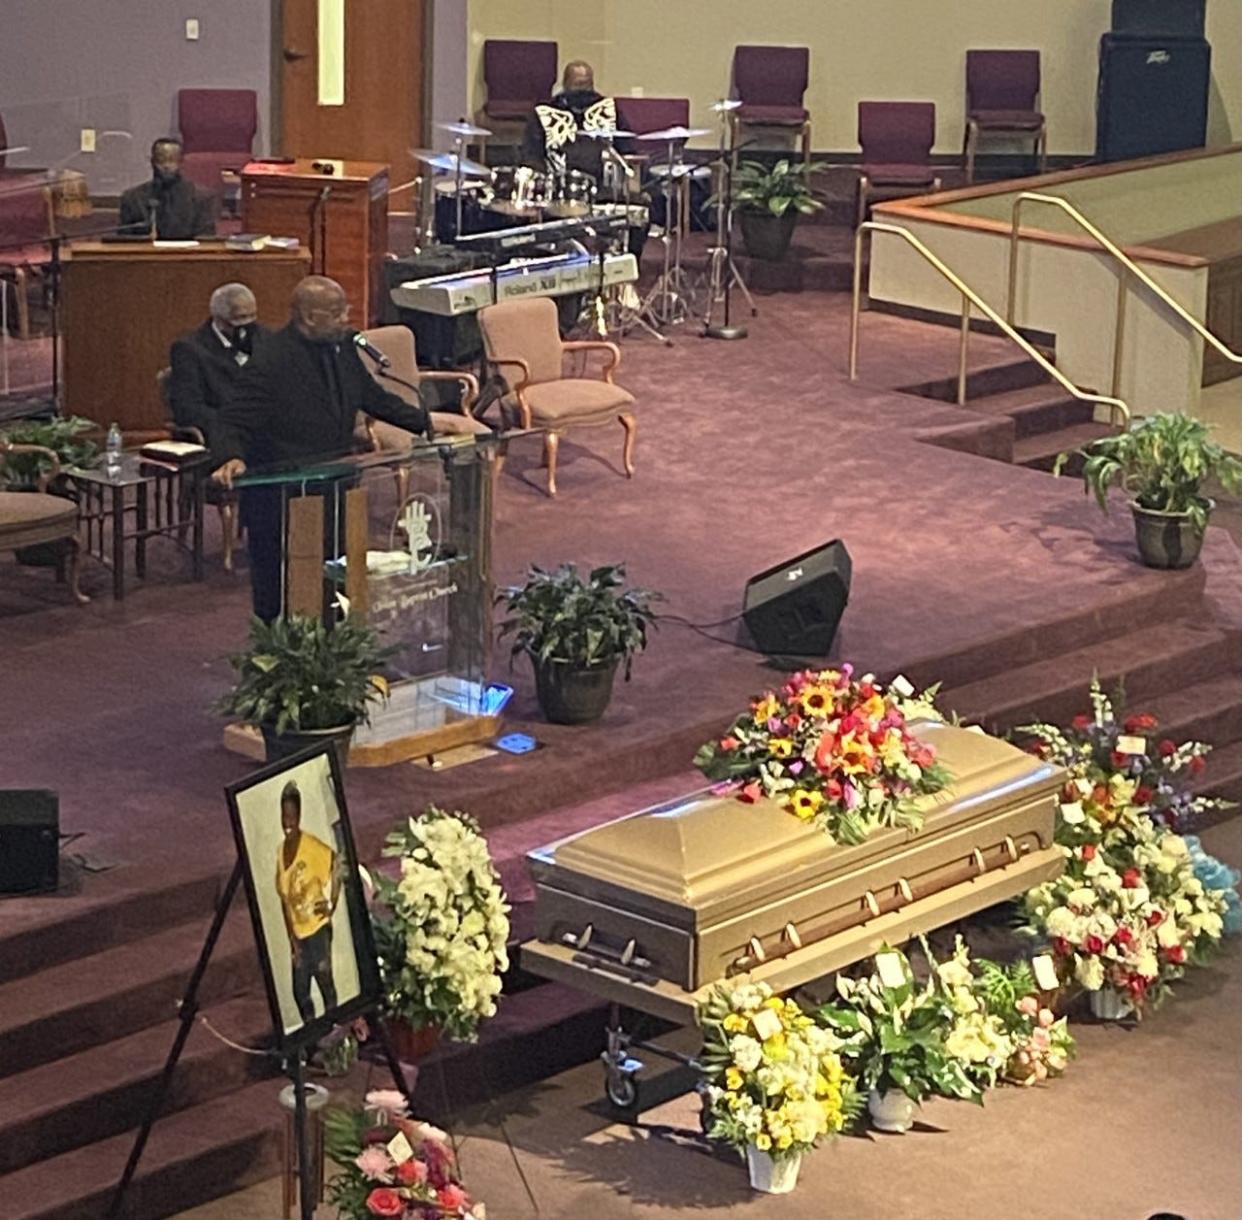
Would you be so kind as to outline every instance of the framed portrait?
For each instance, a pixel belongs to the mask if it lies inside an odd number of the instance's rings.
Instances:
[[[282,1052],[314,1044],[337,1025],[374,1008],[382,995],[377,960],[335,751],[326,744],[274,763],[225,789],[274,1027]]]

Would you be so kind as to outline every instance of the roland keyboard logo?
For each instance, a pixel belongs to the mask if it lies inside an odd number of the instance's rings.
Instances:
[[[786,576],[787,582],[793,582],[799,579],[804,575],[804,571],[803,567],[799,566],[788,571]]]
[[[1168,51],[1162,50],[1157,50],[1149,53],[1146,60],[1147,65],[1157,65],[1161,66],[1166,65],[1171,62],[1171,57]]]

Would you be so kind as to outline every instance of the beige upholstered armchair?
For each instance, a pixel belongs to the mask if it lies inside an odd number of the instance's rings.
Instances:
[[[57,579],[64,579],[67,574],[71,594],[80,605],[90,600],[79,588],[78,508],[76,502],[61,496],[48,494],[47,487],[60,473],[59,459],[52,450],[39,446],[10,443],[0,436],[0,456],[11,454],[30,454],[45,458],[46,467],[39,477],[37,492],[0,491],[0,551],[14,551],[30,546],[59,542],[63,544]]]
[[[562,341],[558,329],[556,304],[549,298],[507,301],[483,309],[478,316],[487,359],[504,375],[510,388],[500,403],[507,423],[545,430],[544,453],[549,495],[556,495],[556,466],[560,435],[569,428],[619,422],[624,430],[623,466],[627,478],[634,474],[633,455],[636,431],[633,396],[612,381],[621,358],[619,349],[614,343],[590,340]],[[608,356],[600,379],[565,377],[563,366],[565,354],[575,352],[600,352]]]

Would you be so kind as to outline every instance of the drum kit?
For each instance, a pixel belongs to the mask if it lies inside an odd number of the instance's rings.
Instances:
[[[661,274],[641,299],[629,284],[604,303],[596,302],[602,329],[624,335],[637,326],[666,344],[672,343],[663,331],[694,316],[699,287],[682,265],[683,245],[690,226],[690,187],[712,177],[713,166],[688,164],[684,152],[689,139],[711,134],[711,128],[676,126],[640,134],[616,128],[581,129],[580,135],[602,143],[603,182],[572,168],[558,175],[518,164],[492,168],[465,156],[467,142],[491,135],[489,130],[464,120],[437,125],[454,139],[454,151],[410,150],[427,169],[430,186],[424,198],[423,242],[427,244],[498,227],[624,210],[633,228],[647,227],[646,199],[635,199],[639,172],[615,146],[617,139],[632,139],[647,145],[663,145],[664,161],[649,166],[650,190],[662,197],[665,221],[658,234],[663,247]],[[746,328],[729,325],[731,288],[740,287],[754,313],[754,302],[731,256],[731,147],[726,147],[729,111],[741,103],[724,99],[711,107],[721,118],[719,162],[722,189],[716,191],[716,232],[706,276],[706,301],[702,316],[703,334],[724,338],[744,337]],[[724,301],[724,326],[712,325],[716,306]]]

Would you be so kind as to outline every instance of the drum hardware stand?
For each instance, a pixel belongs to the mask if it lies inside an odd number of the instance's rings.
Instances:
[[[712,107],[720,113],[721,127],[718,167],[722,180],[716,194],[717,230],[715,243],[709,251],[709,266],[702,336],[723,340],[732,340],[746,338],[749,333],[744,325],[731,323],[731,304],[732,288],[736,284],[744,295],[753,317],[758,311],[747,285],[732,256],[733,224],[733,161],[735,152],[731,138],[726,146],[726,132],[730,130],[729,111],[739,105],[724,99]],[[713,321],[717,301],[723,299],[723,323],[716,326]]]

